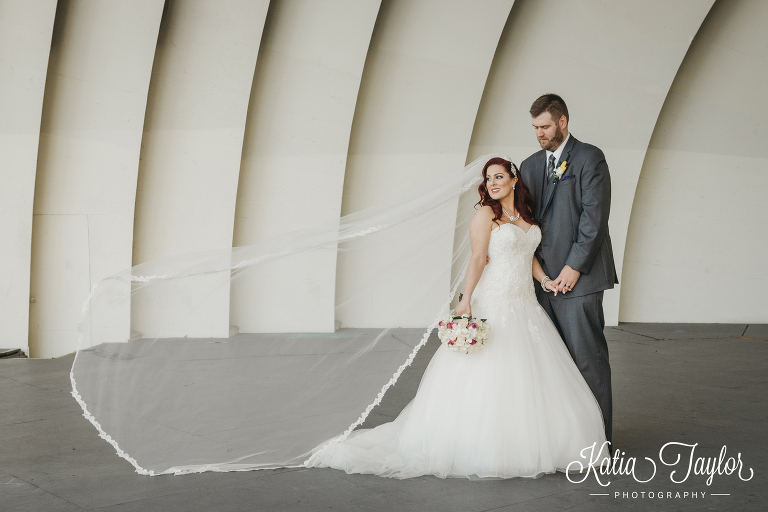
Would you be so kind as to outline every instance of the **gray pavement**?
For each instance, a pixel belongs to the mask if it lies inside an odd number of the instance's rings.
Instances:
[[[591,473],[583,483],[572,483],[561,473],[536,479],[480,481],[426,477],[396,480],[366,475],[350,475],[331,469],[292,469],[150,477],[138,475],[96,432],[70,395],[69,376],[72,356],[52,360],[0,359],[0,511],[318,511],[471,511],[732,510],[737,511],[768,510],[768,441],[765,434],[768,417],[768,325],[722,324],[624,324],[607,330],[613,374],[615,447],[625,454],[622,469],[636,459],[636,480],[649,479],[652,467],[645,457],[653,459],[658,471],[648,483],[638,483],[630,474],[598,475],[607,486],[601,486]],[[706,484],[707,475],[691,474],[685,479],[691,449],[686,449],[679,465],[667,467],[660,461],[659,450],[669,441],[695,445],[692,457],[712,458],[714,468],[724,445],[726,449],[725,460],[740,453],[744,479],[754,470],[752,480],[742,481],[736,473],[715,472],[710,486]],[[430,342],[369,417],[365,427],[391,420],[415,393],[421,375],[438,344]],[[665,461],[673,462],[677,452],[668,451]]]

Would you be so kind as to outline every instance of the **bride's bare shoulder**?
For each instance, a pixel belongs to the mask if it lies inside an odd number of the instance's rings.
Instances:
[[[486,216],[490,219],[492,219],[494,215],[494,212],[490,205],[486,205],[482,206],[478,209],[476,211],[475,217],[482,216]]]
[[[493,225],[493,220],[495,216],[493,209],[490,206],[486,205],[478,209],[475,214],[471,224],[471,228],[478,229],[487,229],[489,232]]]
[[[486,220],[489,222],[491,222],[495,215],[493,209],[489,205],[485,205],[478,209],[475,214],[474,219],[479,219]]]

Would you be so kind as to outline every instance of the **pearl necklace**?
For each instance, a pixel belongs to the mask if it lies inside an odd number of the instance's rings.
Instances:
[[[516,222],[520,218],[520,214],[519,211],[515,217],[512,217],[502,206],[502,209],[503,213],[507,216],[512,223]]]

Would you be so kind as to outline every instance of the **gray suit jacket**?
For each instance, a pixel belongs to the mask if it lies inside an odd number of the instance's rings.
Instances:
[[[542,241],[536,252],[536,256],[547,274],[554,280],[566,264],[579,271],[581,275],[573,290],[565,294],[564,298],[581,296],[611,288],[618,282],[608,228],[611,194],[609,169],[602,151],[597,147],[580,142],[571,134],[556,166],[566,161],[566,169],[561,180],[554,184],[547,185],[546,164],[546,151],[541,150],[523,161],[520,167],[524,182],[529,189],[535,202],[534,214],[541,225]]]

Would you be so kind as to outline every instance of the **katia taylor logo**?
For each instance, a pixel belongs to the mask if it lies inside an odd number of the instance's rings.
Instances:
[[[668,442],[659,449],[658,461],[665,466],[674,468],[669,475],[672,482],[678,484],[686,482],[691,475],[706,476],[706,485],[710,487],[715,476],[730,475],[736,474],[743,481],[750,481],[754,475],[752,468],[748,468],[749,476],[745,477],[747,473],[739,451],[735,457],[727,455],[727,448],[724,444],[717,457],[698,456],[696,449],[698,443],[690,444],[679,442]],[[647,483],[653,480],[657,473],[657,462],[649,457],[644,457],[646,462],[641,463],[644,467],[638,471],[642,474],[651,474],[648,478],[642,479],[637,476],[638,465],[636,457],[625,457],[626,453],[616,448],[612,458],[607,455],[610,442],[606,441],[598,448],[596,442],[580,451],[581,458],[589,461],[585,464],[581,461],[573,461],[568,465],[566,475],[571,483],[583,483],[592,473],[597,482],[604,487],[611,484],[605,477],[622,475],[631,476],[637,483]]]

